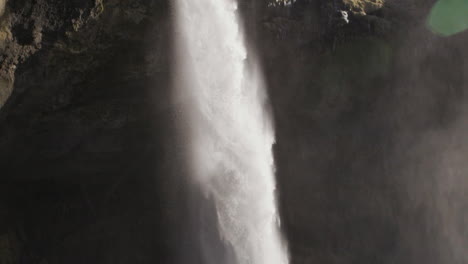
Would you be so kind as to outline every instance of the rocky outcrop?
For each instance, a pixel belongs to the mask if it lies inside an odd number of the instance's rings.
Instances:
[[[383,8],[384,6],[384,0],[343,0],[343,2],[347,9],[354,13],[354,14],[364,16],[371,13],[375,12]]]
[[[25,1],[11,1],[7,2],[5,14],[1,18],[0,42],[1,54],[0,76],[4,85],[0,90],[2,95],[0,105],[4,104],[12,89],[16,71],[19,66],[24,63],[34,54],[40,51],[53,53],[50,57],[55,57],[55,52],[60,56],[78,57],[80,54],[83,60],[87,55],[88,59],[96,54],[112,56],[112,49],[121,44],[119,41],[134,39],[137,30],[133,31],[135,27],[139,26],[143,20],[152,18],[152,14],[159,4],[150,1],[142,4],[137,1],[121,4],[115,1],[109,1],[105,4],[100,0],[82,2],[58,1]],[[82,61],[81,67],[94,65],[89,61]],[[105,8],[109,9],[106,13]]]
[[[1,33],[0,38],[2,55],[1,59],[2,63],[0,67],[0,77],[3,82],[0,102],[0,106],[4,104],[12,90],[15,72],[19,64],[23,63],[32,55],[42,48],[43,44],[50,45],[55,40],[50,35],[59,35],[65,33],[75,21],[80,21],[82,15],[86,10],[90,18],[97,16],[96,12],[97,6],[75,5],[66,3],[62,4],[43,1],[39,1],[36,3],[25,1],[10,1],[7,6],[6,12],[1,19]]]

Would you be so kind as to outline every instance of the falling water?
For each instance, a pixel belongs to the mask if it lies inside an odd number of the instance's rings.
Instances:
[[[176,99],[181,110],[183,122],[186,126],[189,149],[189,157],[193,182],[201,188],[207,198],[215,203],[216,211],[217,231],[221,241],[232,248],[236,259],[230,261],[240,264],[288,264],[288,257],[280,235],[278,215],[275,198],[274,162],[272,155],[272,146],[274,142],[274,134],[269,114],[265,108],[267,99],[262,80],[252,57],[247,55],[247,50],[237,17],[237,3],[233,0],[175,0],[176,23]]]

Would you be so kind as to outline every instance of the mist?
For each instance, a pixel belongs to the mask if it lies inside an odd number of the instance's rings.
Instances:
[[[267,96],[262,77],[259,70],[247,64],[248,53],[238,19],[237,2],[229,0],[223,1],[201,1],[197,2],[180,0],[176,4],[176,61],[175,101],[181,116],[179,122],[186,122],[178,126],[188,130],[181,133],[188,139],[182,140],[188,144],[189,173],[187,182],[199,186],[205,199],[190,203],[193,211],[201,211],[197,215],[211,215],[207,220],[211,225],[199,227],[193,236],[199,236],[201,245],[190,250],[201,251],[202,263],[228,263],[251,264],[273,263],[284,264],[288,263],[286,248],[280,232],[280,221],[277,208],[276,195],[275,168],[272,151],[274,136],[272,120],[267,111]],[[198,218],[194,216],[190,225],[199,225]],[[224,248],[230,254],[219,252],[218,247]],[[212,211],[206,210],[207,204],[213,206]]]

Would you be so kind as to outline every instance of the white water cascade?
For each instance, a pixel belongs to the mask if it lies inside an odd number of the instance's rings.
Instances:
[[[272,153],[272,146],[274,142],[274,133],[269,113],[265,109],[267,98],[259,71],[255,70],[252,56],[248,56],[247,50],[237,16],[237,3],[233,0],[175,0],[176,46],[175,100],[180,107],[182,126],[185,134],[192,181],[200,186],[205,196],[215,203],[218,226],[213,227],[219,234],[219,240],[232,248],[235,260],[228,261],[240,264],[285,264],[289,263],[287,251],[281,237],[275,194],[274,163]]]

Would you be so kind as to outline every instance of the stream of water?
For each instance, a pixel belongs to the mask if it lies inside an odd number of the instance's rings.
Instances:
[[[282,239],[275,195],[274,161],[272,154],[272,146],[275,140],[272,122],[267,107],[267,96],[261,74],[257,69],[254,57],[248,54],[241,26],[239,22],[236,1],[230,0],[175,0],[176,28],[176,96],[181,108],[186,130],[185,134],[192,181],[200,187],[204,195],[215,204],[217,226],[213,226],[219,235],[219,241],[231,247],[234,257],[228,263],[247,264],[287,264],[289,260],[285,245]],[[209,256],[204,263],[210,263]]]

